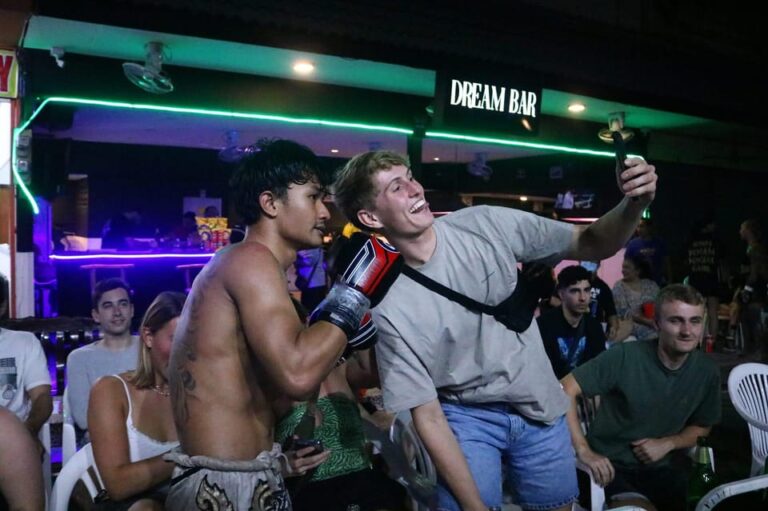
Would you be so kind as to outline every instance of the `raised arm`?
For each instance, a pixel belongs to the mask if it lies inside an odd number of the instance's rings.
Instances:
[[[346,346],[351,351],[369,348],[376,342],[368,309],[380,300],[397,277],[403,259],[398,252],[372,237],[360,234],[352,237],[336,258],[337,281],[309,318],[312,326],[305,328],[299,321],[285,289],[285,278],[274,258],[266,249],[257,247],[239,252],[238,257],[248,259],[228,266],[229,275],[224,278],[229,291],[236,302],[248,344],[277,384],[293,399],[301,400],[314,390],[333,368]]]
[[[574,230],[574,235],[572,247],[565,258],[579,260],[601,260],[611,256],[621,249],[634,232],[644,209],[648,206],[655,196],[657,179],[654,166],[646,163],[642,158],[627,158],[628,168],[621,174],[624,180],[623,191],[624,197],[618,205],[589,226],[581,226]]]
[[[239,311],[240,320],[248,345],[260,363],[278,387],[294,400],[305,400],[331,370],[346,346],[347,337],[342,329],[328,322],[321,321],[308,328],[301,323],[287,293],[284,275],[277,262],[266,249],[253,248],[237,255],[238,260],[226,265],[225,284]]]
[[[413,421],[417,431],[440,475],[445,481],[461,507],[465,511],[487,511],[487,507],[482,501],[477,487],[463,453],[443,413],[440,402],[436,399],[411,410]]]
[[[170,479],[174,467],[173,463],[165,462],[161,455],[137,462],[131,462],[126,426],[126,420],[128,412],[128,403],[122,383],[114,377],[104,377],[97,381],[91,392],[88,413],[88,423],[95,462],[110,498],[114,500],[122,500],[147,490],[164,481]]]

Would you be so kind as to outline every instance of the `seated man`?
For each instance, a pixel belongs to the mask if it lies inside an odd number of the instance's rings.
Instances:
[[[606,338],[601,325],[590,313],[591,286],[591,273],[583,267],[574,265],[563,268],[557,278],[556,292],[561,302],[560,306],[548,310],[537,318],[539,328],[547,355],[557,378],[561,379],[576,367],[593,358],[605,350]]]
[[[606,282],[599,277],[598,270],[600,266],[600,262],[583,261],[579,264],[591,273],[591,281],[592,287],[591,291],[590,314],[601,323],[605,323],[607,327],[606,335],[609,340],[613,340],[619,327],[619,318],[617,312],[615,303],[611,289]]]
[[[79,444],[83,443],[82,437],[87,428],[88,405],[91,388],[99,377],[134,370],[138,359],[140,342],[137,337],[131,335],[131,321],[134,313],[130,289],[124,281],[116,278],[110,278],[97,283],[94,289],[92,301],[92,317],[99,326],[103,338],[93,343],[76,349],[69,354],[66,364],[67,394],[72,416],[78,431]]]
[[[40,342],[32,333],[16,331],[0,328],[0,407],[8,409],[22,421],[34,440],[38,445],[38,454],[42,454],[42,446],[37,439],[38,431],[48,419],[52,411],[51,384],[46,357]],[[7,293],[0,286],[0,318],[4,314],[8,301]]]
[[[578,396],[602,396],[600,407],[585,439],[573,405],[568,413],[568,423],[577,457],[589,467],[597,482],[605,487],[607,500],[611,506],[634,505],[651,510],[672,511],[685,508],[686,474],[670,465],[670,453],[675,450],[693,447],[699,437],[708,435],[712,425],[719,421],[721,412],[720,389],[720,372],[718,366],[697,348],[702,338],[704,326],[704,299],[696,290],[688,286],[676,284],[664,288],[657,297],[655,308],[660,339],[618,345],[576,369],[562,380],[565,391],[572,399]]]

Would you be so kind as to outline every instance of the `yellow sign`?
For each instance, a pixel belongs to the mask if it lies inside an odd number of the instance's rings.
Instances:
[[[18,61],[14,50],[10,50],[0,49],[0,98],[16,98],[18,94]]]

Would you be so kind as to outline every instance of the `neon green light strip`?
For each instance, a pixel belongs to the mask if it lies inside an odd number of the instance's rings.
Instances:
[[[442,132],[436,132],[426,131],[426,137],[441,138],[474,142],[494,144],[512,146],[571,153],[577,154],[615,158],[615,153],[608,151],[601,151],[549,144],[527,142],[509,139],[501,139],[482,137],[464,135]],[[631,157],[638,157],[639,155],[630,154]]]
[[[18,127],[13,129],[12,137],[11,158],[11,167],[13,172],[16,185],[21,189],[24,196],[25,196],[31,207],[34,215],[39,214],[39,208],[30,190],[22,180],[17,167],[17,146],[18,138],[20,135],[42,110],[42,105],[36,109],[30,117]]]
[[[389,126],[306,118],[300,118],[268,114],[194,108],[121,102],[64,97],[49,97],[41,104],[41,108],[50,102],[75,104],[154,111],[158,111],[200,115],[246,119],[252,119],[299,124],[310,124],[322,126],[382,131],[411,135],[413,130]]]

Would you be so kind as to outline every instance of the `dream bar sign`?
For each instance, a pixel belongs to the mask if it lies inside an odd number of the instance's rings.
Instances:
[[[462,76],[446,73],[438,73],[435,115],[432,127],[436,129],[453,130],[469,133],[500,134],[532,134],[537,132],[540,111],[541,89],[527,82]]]

